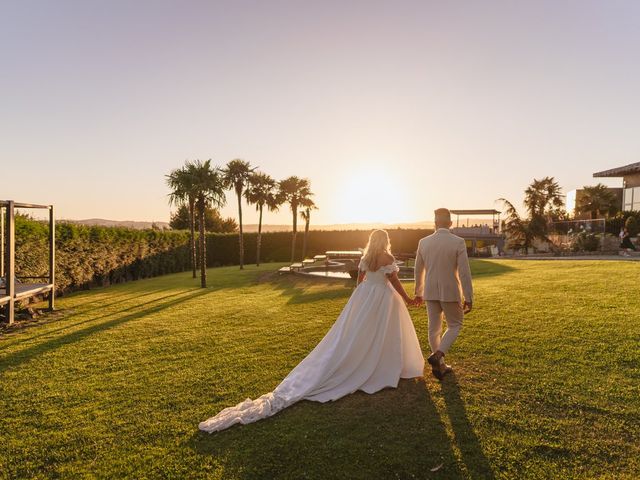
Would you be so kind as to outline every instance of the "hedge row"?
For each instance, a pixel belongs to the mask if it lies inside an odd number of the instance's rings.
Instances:
[[[136,230],[127,228],[90,226],[60,223],[56,227],[56,277],[57,289],[60,293],[189,270],[189,236],[187,231]],[[48,271],[48,224],[22,217],[16,219],[16,276],[46,275]],[[370,231],[311,231],[308,238],[307,257],[333,250],[352,250],[365,247]],[[238,233],[220,234],[207,234],[207,263],[208,267],[239,264]],[[262,235],[262,262],[285,262],[290,260],[291,232],[269,232]],[[407,253],[415,251],[419,239],[429,234],[429,230],[398,230],[389,230],[394,253]],[[257,233],[245,234],[245,260],[247,264],[255,263]],[[296,259],[301,259],[304,233],[299,233],[297,239]]]
[[[56,228],[56,279],[57,289],[60,293],[133,280],[187,270],[189,266],[188,233],[181,231],[138,230],[122,228],[58,224]],[[18,216],[16,220],[16,273],[17,277],[44,275],[48,274],[48,225]]]
[[[306,257],[312,257],[318,254],[323,254],[329,250],[354,250],[365,247],[371,231],[310,231],[308,236]],[[207,240],[207,262],[208,266],[233,265],[239,263],[238,234],[209,234]],[[261,262],[285,262],[291,260],[291,232],[270,232],[262,234]],[[409,230],[400,229],[388,230],[394,254],[415,252],[419,240],[433,231],[422,229]],[[257,233],[244,233],[244,239],[245,263],[250,264],[256,262]],[[304,233],[298,233],[296,241],[296,260],[301,259]]]

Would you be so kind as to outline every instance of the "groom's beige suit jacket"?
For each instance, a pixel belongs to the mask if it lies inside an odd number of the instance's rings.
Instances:
[[[473,301],[473,290],[470,269],[465,241],[445,228],[440,228],[433,234],[420,240],[417,251],[415,265],[415,296],[422,296],[424,300],[429,301],[452,302]]]

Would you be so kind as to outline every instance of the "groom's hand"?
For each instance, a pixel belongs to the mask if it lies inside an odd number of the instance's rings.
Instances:
[[[468,314],[472,309],[472,302],[465,301],[463,305],[463,312],[464,314]]]

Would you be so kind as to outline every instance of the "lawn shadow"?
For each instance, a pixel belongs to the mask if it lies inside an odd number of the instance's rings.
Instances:
[[[158,286],[157,281],[162,281],[162,276],[151,279],[143,279],[102,287],[98,287],[89,291],[79,291],[70,293],[64,297],[64,301],[68,301],[74,296],[88,296],[88,299],[67,309],[58,309],[53,312],[46,313],[41,320],[14,326],[10,329],[0,331],[0,341],[10,341],[4,345],[0,345],[0,351],[19,344],[27,342],[33,339],[50,335],[80,325],[92,322],[101,317],[95,317],[63,325],[57,328],[33,335],[26,335],[34,328],[47,325],[65,320],[65,310],[74,315],[82,316],[95,311],[102,311],[122,303],[134,300],[138,303],[124,309],[103,316],[104,318],[139,308],[145,305],[152,304],[158,301],[179,295],[188,291],[200,290],[200,286],[185,285],[182,291],[143,303],[138,302],[142,298],[160,294],[168,290],[175,290],[174,286]],[[209,293],[227,289],[234,289],[234,285],[227,285],[212,274],[205,291]],[[111,289],[125,289],[116,293],[107,292]],[[12,342],[10,340],[25,334],[25,339],[18,339]],[[91,298],[91,294],[95,292],[101,298]],[[132,287],[138,287],[132,294]],[[110,303],[100,303],[104,300]],[[189,281],[194,281],[190,276]],[[63,315],[58,314],[63,311]]]
[[[473,258],[470,263],[473,278],[474,277],[486,277],[497,276],[516,271],[516,268],[505,264],[499,261],[485,260]]]
[[[228,476],[241,479],[262,478],[423,478],[456,479],[464,476],[447,432],[423,379],[401,380],[397,389],[386,389],[373,395],[357,392],[334,402],[323,404],[306,401],[296,404],[273,417],[245,426],[237,425],[225,431],[210,434],[195,432],[188,442],[190,447],[201,455],[212,456]]]
[[[467,416],[465,404],[461,397],[459,383],[455,372],[451,372],[441,384],[441,389],[445,402],[447,414],[450,420],[454,435],[454,440],[460,452],[463,461],[469,473],[473,479],[491,480],[496,478],[488,460],[484,454],[479,440]]]
[[[161,293],[163,290],[160,289],[141,294],[124,294],[109,296],[109,300],[119,299],[116,301],[87,308],[79,308],[75,305],[67,309],[57,309],[52,312],[47,312],[39,319],[33,322],[21,324],[9,330],[4,331],[1,340],[7,340],[19,335],[30,333],[30,329],[59,322],[66,318],[66,314],[83,315],[96,310],[104,310],[124,302],[135,299],[137,301],[142,298],[152,295]],[[14,346],[44,336],[48,336],[75,326],[94,321],[98,317],[94,317],[74,323],[66,324],[58,328],[47,331],[21,339],[4,346],[0,346],[0,351],[10,346]],[[157,299],[149,302],[140,303],[114,313],[121,313],[157,301]],[[99,302],[99,300],[95,300],[91,302],[84,302],[81,306]],[[162,298],[170,298],[166,296]]]
[[[62,335],[16,352],[11,353],[0,360],[0,373],[29,361],[33,358],[45,353],[82,340],[92,335],[161,311],[197,297],[213,292],[207,289],[198,289],[194,293],[181,292],[159,298],[146,303],[132,306],[117,312],[111,313],[101,317],[97,317],[80,322],[75,325],[103,320],[107,318],[117,316],[111,320],[101,322],[91,326]],[[121,316],[125,312],[138,309],[142,306],[156,304],[127,315]]]
[[[276,289],[281,291],[281,295],[289,298],[286,304],[300,304],[318,301],[342,298],[347,298],[352,294],[355,287],[355,282],[351,280],[335,281],[316,280],[288,275],[284,278],[280,277],[270,279],[270,284]],[[320,286],[331,287],[333,288],[316,288]]]

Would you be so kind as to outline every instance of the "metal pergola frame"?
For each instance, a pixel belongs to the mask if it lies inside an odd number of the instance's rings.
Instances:
[[[468,216],[483,216],[492,215],[492,228],[491,233],[486,234],[470,232],[464,232],[456,231],[455,233],[467,241],[471,242],[471,255],[477,255],[478,251],[478,241],[489,242],[496,242],[501,237],[500,230],[500,218],[501,212],[494,209],[457,209],[449,211],[451,214],[456,215],[456,229],[461,229],[459,220],[461,215]],[[463,229],[472,230],[467,227],[462,227]]]
[[[501,212],[494,209],[466,209],[462,210],[450,210],[450,213],[456,215],[456,227],[459,228],[459,221],[460,215],[473,216],[478,216],[491,215],[493,224],[496,225],[496,216],[497,214],[498,224],[500,223],[500,218]]]
[[[0,200],[0,277],[4,278],[5,284],[4,288],[0,290],[0,306],[5,305],[5,317],[10,325],[14,323],[15,317],[15,302],[41,294],[48,293],[49,310],[55,310],[55,218],[53,205],[42,205],[26,203],[19,203],[12,200]],[[49,276],[33,277],[21,277],[27,279],[46,279],[47,283],[20,284],[16,286],[15,265],[15,212],[17,208],[24,209],[46,209],[49,213]]]

